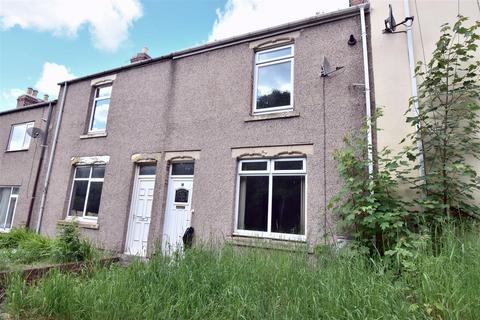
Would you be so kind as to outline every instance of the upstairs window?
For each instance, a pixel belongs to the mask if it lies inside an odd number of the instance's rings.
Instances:
[[[254,100],[254,113],[260,113],[293,110],[293,75],[294,49],[294,45],[290,45],[256,52],[255,57],[255,74],[254,89],[255,93]]]
[[[13,218],[15,211],[19,191],[19,187],[12,187],[0,187],[0,232],[5,232],[10,230],[12,226]]]
[[[240,235],[273,238],[289,240],[305,240],[306,230],[305,226],[306,182],[306,160],[302,158],[287,159],[255,160],[243,160],[239,163],[237,195],[237,212],[236,233]]]
[[[12,125],[7,150],[8,151],[28,150],[30,144],[31,138],[29,134],[28,136],[27,129],[34,127],[34,122],[27,122],[29,123],[16,124]]]
[[[106,132],[107,119],[111,97],[112,84],[108,84],[110,85],[100,86],[95,89],[95,92],[89,128],[89,132]]]
[[[77,166],[75,169],[70,201],[68,216],[71,217],[76,217],[88,219],[96,219],[98,216],[104,179],[105,165],[96,165],[92,166]]]

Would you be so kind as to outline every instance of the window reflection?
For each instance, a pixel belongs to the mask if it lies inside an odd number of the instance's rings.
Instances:
[[[274,108],[272,107],[286,106],[290,105],[291,97],[291,61],[278,64],[263,66],[258,68],[257,83],[257,109]]]
[[[255,102],[254,111],[259,111],[264,112],[270,109],[273,111],[288,109],[292,107],[293,102],[293,46],[290,45],[285,47],[257,52],[256,57]]]
[[[105,131],[106,129],[107,119],[110,102],[111,93],[112,87],[110,84],[109,86],[97,87],[93,104],[92,115],[89,131]]]

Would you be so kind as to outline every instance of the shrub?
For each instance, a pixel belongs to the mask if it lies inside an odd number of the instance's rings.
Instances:
[[[14,228],[7,233],[0,233],[0,249],[9,249],[18,247],[21,242],[35,237],[38,235],[26,228],[21,227],[19,228]]]
[[[417,67],[417,75],[421,81],[419,87],[419,96],[411,99],[409,112],[414,116],[407,117],[407,121],[416,128],[416,132],[409,135],[407,141],[411,143],[406,151],[412,161],[423,156],[426,173],[412,180],[421,195],[417,200],[430,226],[439,229],[447,218],[469,216],[480,218],[480,206],[475,204],[474,193],[480,191],[480,177],[467,158],[480,160],[480,103],[480,63],[476,55],[480,38],[480,21],[476,21],[469,26],[465,25],[468,18],[459,16],[458,21],[452,25],[446,24],[442,25],[440,37],[432,54],[432,59],[424,66],[420,61]],[[418,100],[418,114],[412,110]],[[418,150],[417,145],[421,145],[423,150]]]
[[[73,221],[64,225],[62,229],[59,237],[56,244],[55,256],[58,261],[63,262],[75,261],[88,260],[94,257],[94,249],[92,245],[85,239],[81,239],[78,227]]]
[[[367,248],[370,253],[378,253],[383,256],[386,251],[393,250],[398,246],[398,239],[410,236],[409,227],[414,221],[415,216],[407,209],[406,205],[397,194],[398,184],[396,178],[400,160],[389,158],[391,152],[387,149],[382,150],[377,156],[378,170],[370,175],[367,169],[370,163],[366,153],[370,147],[366,142],[366,127],[363,127],[358,133],[344,138],[344,148],[335,151],[334,156],[339,174],[343,181],[343,185],[340,191],[330,201],[329,208],[340,217],[339,225],[343,232],[348,232],[362,247]]]
[[[97,251],[87,240],[81,239],[78,228],[73,222],[63,227],[58,238],[49,238],[35,233],[25,228],[15,228],[7,233],[0,233],[0,258],[2,261],[0,264],[0,269],[6,269],[15,265],[31,264],[38,262],[67,262],[74,261],[89,260],[99,255]]]

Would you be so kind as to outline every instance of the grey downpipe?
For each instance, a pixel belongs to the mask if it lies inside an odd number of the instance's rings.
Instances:
[[[50,152],[50,156],[49,160],[45,179],[43,188],[38,217],[37,223],[35,231],[38,233],[40,233],[41,224],[45,207],[46,196],[48,191],[49,182],[54,159],[56,147],[58,139],[58,136],[64,108],[67,89],[67,82],[64,82],[64,87],[62,95],[61,104],[58,112],[54,135],[52,143],[52,147]]]
[[[50,101],[48,111],[45,128],[45,133],[44,131],[41,147],[41,151],[36,173],[31,197],[29,207],[26,223],[25,224],[27,228],[30,228],[31,221],[33,210],[34,203],[36,198],[37,190],[39,181],[45,156],[45,152],[47,147],[48,141],[48,136],[52,113],[53,105]]]
[[[363,52],[364,76],[365,99],[365,103],[367,123],[368,154],[368,162],[369,160],[368,169],[369,175],[372,176],[373,174],[373,138],[371,116],[372,118],[371,107],[370,91],[369,68],[368,56],[367,37],[365,19],[365,6],[361,4],[360,9],[362,46]]]
[[[406,26],[407,44],[410,75],[411,94],[413,99],[413,110],[416,116],[419,116],[419,107],[418,100],[417,83],[415,69],[415,62],[413,46],[413,41],[412,22]],[[420,128],[420,124],[417,124],[416,127],[417,147],[419,154],[419,172],[421,177],[425,176],[424,156],[423,145],[421,138]],[[404,17],[410,17],[409,0],[404,0],[403,4],[404,8]]]

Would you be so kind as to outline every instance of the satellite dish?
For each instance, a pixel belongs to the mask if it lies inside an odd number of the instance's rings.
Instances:
[[[342,66],[333,68],[332,68],[326,57],[324,56],[321,68],[321,77],[326,77],[335,72],[345,67]]]
[[[385,19],[385,30],[383,31],[390,33],[394,32],[396,29],[396,23],[395,19],[393,15],[393,11],[392,6],[393,5],[389,4],[389,14],[388,18]]]
[[[40,128],[35,127],[31,127],[26,130],[27,134],[33,138],[36,138],[44,133],[43,132]]]
[[[330,64],[326,58],[324,56],[321,68],[321,76],[324,77],[328,75],[332,71],[331,68]]]
[[[392,6],[393,5],[389,4],[389,15],[384,21],[385,25],[385,29],[382,31],[385,33],[396,33],[395,31],[397,26],[402,25],[406,25],[407,22],[410,21],[410,27],[413,22],[414,18],[413,16],[405,17],[405,19],[401,22],[397,24],[393,15],[393,11]]]

